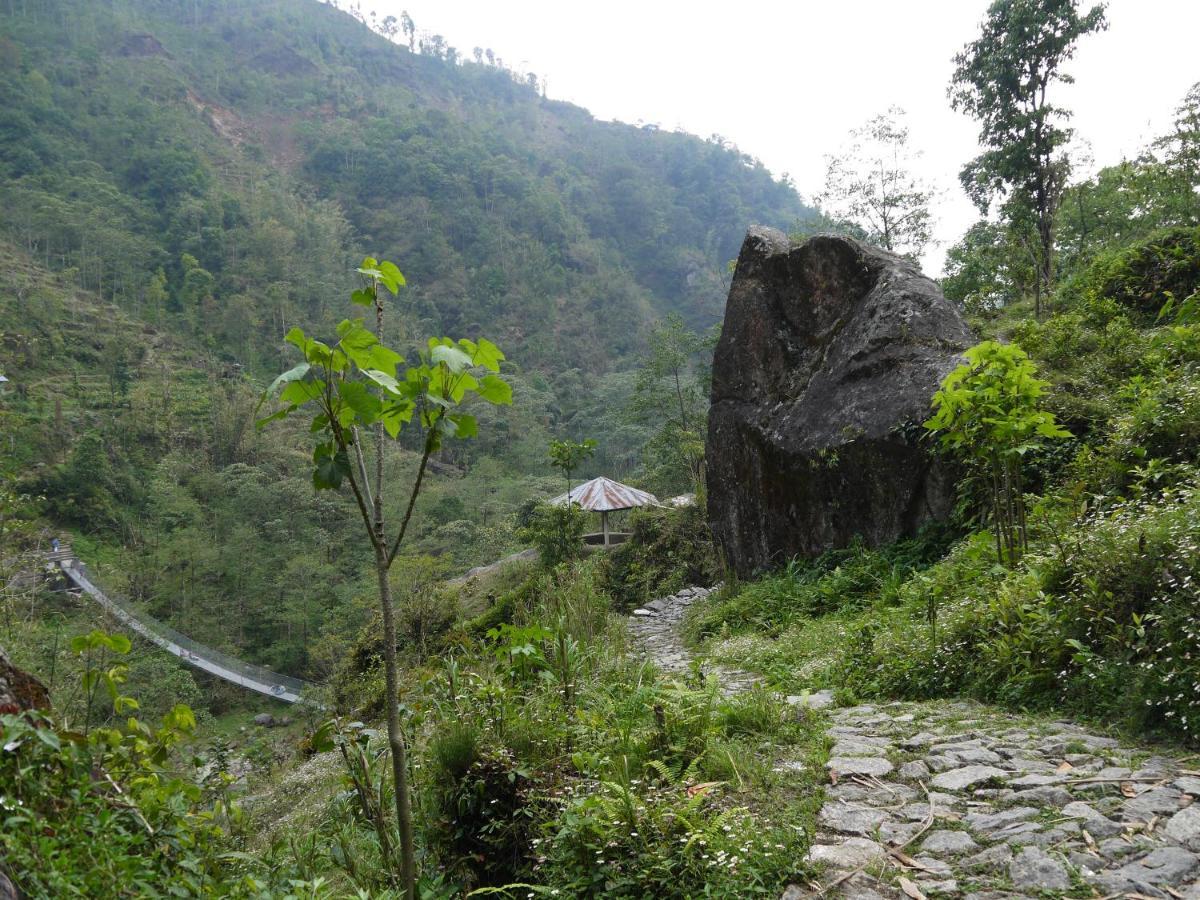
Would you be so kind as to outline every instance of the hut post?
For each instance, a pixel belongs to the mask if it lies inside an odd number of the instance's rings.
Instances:
[[[601,519],[603,535],[603,543],[606,548],[610,544],[608,521],[608,511],[606,510],[601,512]]]

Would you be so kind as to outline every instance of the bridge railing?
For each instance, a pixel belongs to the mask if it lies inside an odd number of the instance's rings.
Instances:
[[[290,702],[297,702],[313,686],[302,680],[272,671],[197,642],[146,613],[132,608],[128,602],[104,592],[92,581],[85,565],[75,557],[56,558],[67,577],[130,629],[188,663],[244,687]]]

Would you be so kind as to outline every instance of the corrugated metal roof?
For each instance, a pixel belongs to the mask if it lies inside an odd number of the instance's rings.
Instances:
[[[602,512],[628,509],[636,507],[661,505],[654,495],[601,476],[580,484],[570,491],[571,503],[589,511]],[[552,505],[566,506],[568,495],[564,493],[549,501]]]

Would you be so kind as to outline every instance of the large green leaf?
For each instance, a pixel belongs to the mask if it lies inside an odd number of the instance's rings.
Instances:
[[[303,348],[306,359],[312,364],[330,366],[334,363],[333,356],[333,352],[329,346],[322,342],[314,339],[307,339]]]
[[[394,376],[397,366],[403,362],[404,357],[400,354],[385,346],[377,343],[371,349],[366,366],[355,361],[363,369],[372,368]]]
[[[375,334],[363,325],[363,319],[344,319],[338,325],[336,330],[341,343],[344,347],[348,345],[368,347],[377,341]]]
[[[305,350],[307,338],[302,329],[298,327],[293,327],[285,334],[285,341],[294,345],[304,353]]]
[[[317,445],[314,452],[313,484],[316,489],[320,490],[335,489],[340,487],[342,482],[350,473],[350,464],[346,451],[336,449],[329,443]]]
[[[359,369],[383,368],[375,365],[373,351],[378,344],[378,340],[374,333],[362,325],[361,320],[343,322],[338,329],[340,337],[339,347],[346,355]]]
[[[124,634],[117,633],[109,636],[108,646],[115,652],[122,654],[126,654],[130,652],[132,648],[131,640]]]
[[[256,406],[255,413],[261,407],[268,397],[274,393],[280,386],[304,378],[312,367],[308,362],[303,362],[275,378],[261,396]]]
[[[321,380],[306,380],[292,382],[286,386],[280,395],[280,401],[293,406],[300,406],[322,396],[325,386],[325,382]]]
[[[258,403],[254,404],[254,415],[258,415],[258,410],[263,408],[266,398],[270,397],[281,384],[288,384],[304,378],[312,366],[302,361],[299,366],[294,366],[273,381],[258,399]],[[271,422],[277,419],[282,419],[291,411],[285,408],[272,413],[264,419],[257,419],[254,423],[254,427],[263,428]]]
[[[378,261],[368,256],[357,270],[360,274],[378,281],[391,293],[395,295],[400,287],[406,284],[404,277],[396,266],[388,261]]]
[[[510,385],[497,376],[489,374],[483,377],[476,389],[477,394],[484,400],[495,405],[512,405],[512,389]]]
[[[277,376],[266,390],[265,394],[271,394],[281,385],[300,380],[307,375],[311,368],[310,364],[306,362],[302,362],[291,369]]]
[[[293,407],[284,407],[277,410],[268,416],[261,418],[255,420],[255,427],[260,430],[264,428],[270,423],[274,421],[283,419],[287,417],[293,409]]]
[[[338,394],[349,409],[353,412],[358,424],[368,425],[376,421],[382,408],[382,401],[370,392],[362,382],[339,382],[337,386]]]
[[[393,295],[397,294],[399,287],[404,286],[406,282],[403,275],[396,265],[386,260],[379,263],[377,268],[380,274],[380,280],[384,285]]]
[[[398,436],[403,426],[411,421],[415,408],[415,404],[407,400],[400,400],[386,405],[381,414],[380,419],[387,433],[394,439]]]
[[[461,439],[471,438],[477,436],[478,432],[478,427],[476,418],[468,414],[453,414],[448,417],[455,427],[454,436]]]
[[[498,347],[486,339],[481,338],[478,343],[472,356],[473,363],[484,367],[494,373],[499,373],[499,363],[506,358]]]
[[[440,344],[431,348],[430,359],[433,364],[443,364],[454,373],[462,372],[472,364],[472,360],[464,351],[457,347]]]
[[[362,371],[365,376],[383,388],[391,394],[399,396],[404,393],[401,386],[393,376],[383,371],[372,369],[363,369]]]

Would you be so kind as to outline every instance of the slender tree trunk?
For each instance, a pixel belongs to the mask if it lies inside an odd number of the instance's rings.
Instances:
[[[1039,236],[1041,247],[1038,276],[1039,288],[1036,315],[1040,318],[1043,311],[1042,297],[1049,298],[1053,283],[1054,261],[1054,233],[1052,213],[1047,210],[1041,213],[1039,220]]]
[[[1018,526],[1022,553],[1028,550],[1027,525],[1022,476],[1018,461],[1013,462],[1014,481],[1018,519]]]
[[[387,721],[388,737],[392,760],[395,803],[400,839],[401,861],[401,875],[405,897],[409,900],[416,900],[415,858],[405,739],[400,727],[399,716],[395,621],[386,546],[376,546],[376,567],[383,620]]]
[[[673,373],[678,405],[680,409],[681,423],[681,428],[685,431],[689,430],[689,425],[685,402],[682,393],[679,370],[676,368]]]
[[[1006,527],[1009,549],[1009,564],[1014,566],[1019,557],[1019,538],[1016,527],[1016,512],[1014,502],[1013,484],[1011,479],[1012,461],[1005,461],[1003,484],[1006,513]]]
[[[1003,565],[1004,559],[1004,554],[1002,542],[1002,510],[1000,498],[998,478],[994,464],[991,470],[990,477],[992,492],[993,526],[996,544],[997,560]]]

